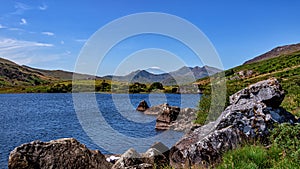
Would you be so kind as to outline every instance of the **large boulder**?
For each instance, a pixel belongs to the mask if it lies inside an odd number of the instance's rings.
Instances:
[[[194,123],[193,123],[196,118],[197,109],[187,108],[183,108],[179,110],[181,111],[180,112],[177,117],[175,121],[173,121],[170,125],[170,129],[177,131],[183,131],[187,132],[187,131],[191,130],[191,129],[194,125]]]
[[[171,106],[167,105],[169,104],[164,104],[163,106],[162,113],[158,115],[157,119],[156,120],[156,124],[155,128],[158,130],[165,130],[170,129],[171,123],[176,120],[178,115],[179,115],[180,109],[179,107]]]
[[[144,100],[142,100],[139,104],[137,108],[136,109],[137,111],[141,111],[142,112],[146,111],[149,107],[146,101]]]
[[[84,145],[79,142],[73,138],[66,138],[47,142],[35,141],[30,143],[24,144],[20,146],[15,148],[10,154],[9,158],[8,167],[10,169],[24,168],[29,169],[50,169],[48,168],[57,169],[71,169],[75,168],[79,169],[94,168],[101,168],[106,169],[111,168],[111,164],[106,161],[104,155],[100,151],[96,150],[90,150]]]
[[[176,168],[186,168],[193,165],[207,167],[219,161],[224,152],[237,147],[241,144],[253,138],[264,142],[275,123],[284,123],[282,122],[296,123],[297,121],[293,115],[282,108],[279,107],[284,97],[284,92],[276,79],[272,78],[267,80],[256,83],[238,92],[230,97],[230,101],[231,105],[226,108],[218,119],[192,131],[186,135],[173,146],[170,151],[170,164]]]

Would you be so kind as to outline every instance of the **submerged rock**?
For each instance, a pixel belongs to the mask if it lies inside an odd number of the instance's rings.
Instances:
[[[105,156],[98,150],[90,150],[84,145],[79,142],[73,138],[66,138],[47,142],[35,141],[30,143],[24,144],[16,148],[10,153],[8,165],[8,169],[18,169],[22,168],[31,169],[47,169],[51,168],[64,169],[70,169],[75,168],[79,169],[94,168],[100,168],[106,169],[111,168],[112,165],[105,160]]]
[[[242,143],[252,138],[256,138],[263,142],[269,134],[275,123],[284,123],[282,122],[296,123],[297,121],[293,115],[282,108],[278,108],[284,98],[284,92],[276,79],[272,78],[252,85],[236,93],[230,97],[230,103],[232,104],[225,109],[217,120],[192,131],[186,135],[173,146],[170,151],[170,164],[176,168],[184,168],[195,165],[199,165],[205,167],[218,162],[224,152],[235,148]]]
[[[146,111],[149,107],[146,101],[144,100],[142,100],[139,104],[137,108],[135,109],[138,111],[142,111],[142,112]]]

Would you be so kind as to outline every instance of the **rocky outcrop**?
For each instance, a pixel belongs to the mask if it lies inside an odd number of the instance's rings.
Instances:
[[[293,115],[279,107],[284,97],[284,92],[276,79],[272,78],[252,85],[238,92],[230,97],[230,105],[225,109],[217,120],[192,131],[186,135],[173,146],[170,151],[170,164],[176,168],[184,168],[195,165],[207,167],[219,161],[223,152],[236,148],[237,146],[250,139],[257,139],[263,142],[266,138],[273,127],[274,123],[281,123],[286,122],[293,123],[298,122]]]
[[[142,100],[139,104],[137,108],[136,109],[137,111],[141,111],[142,112],[146,111],[149,107],[146,101],[144,100]]]
[[[106,169],[111,168],[111,164],[106,161],[104,155],[100,151],[96,150],[90,150],[84,145],[72,138],[66,138],[47,142],[35,141],[30,143],[24,144],[20,146],[15,148],[10,154],[9,158],[8,167],[10,169],[24,168],[29,169],[48,169],[50,168],[65,169],[78,168],[76,169],[97,168]]]
[[[168,104],[164,104],[162,108],[162,113],[159,114],[156,120],[156,124],[155,129],[162,130],[166,130],[170,128],[172,122],[176,120],[178,115],[179,115],[180,109],[181,108],[177,107],[169,106]]]

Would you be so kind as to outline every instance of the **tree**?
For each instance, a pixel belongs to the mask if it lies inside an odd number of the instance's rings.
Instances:
[[[150,91],[158,89],[160,90],[164,90],[163,84],[159,82],[156,82],[152,83],[149,89],[149,91]]]
[[[129,85],[129,92],[132,93],[136,93],[145,92],[147,90],[147,86],[144,84],[142,84],[137,82],[131,85]]]

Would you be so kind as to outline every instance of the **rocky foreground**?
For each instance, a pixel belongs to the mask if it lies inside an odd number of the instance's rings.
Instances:
[[[188,133],[173,146],[170,151],[162,143],[157,143],[151,147],[147,152],[140,154],[133,149],[126,151],[121,157],[116,160],[108,162],[102,154],[98,151],[89,150],[83,145],[74,139],[63,139],[47,142],[43,142],[37,141],[21,145],[13,150],[10,154],[9,159],[9,169],[22,168],[35,169],[40,168],[44,169],[49,168],[92,168],[107,169],[111,168],[116,169],[144,169],[161,168],[165,165],[170,165],[176,168],[188,168],[192,166],[210,167],[220,161],[223,153],[236,147],[252,139],[256,139],[264,143],[270,132],[276,123],[298,123],[294,116],[279,106],[284,98],[284,92],[277,80],[273,78],[252,85],[236,93],[230,97],[230,105],[225,109],[217,120],[194,130]],[[165,105],[166,112],[170,112],[167,105]]]

